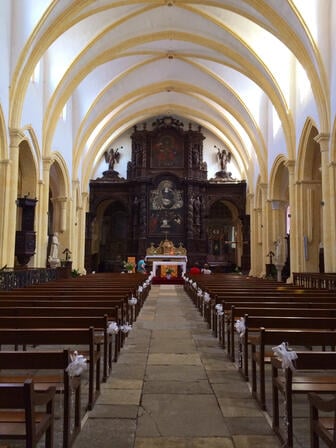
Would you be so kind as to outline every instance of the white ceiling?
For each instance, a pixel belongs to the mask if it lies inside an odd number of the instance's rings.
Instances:
[[[29,79],[38,62],[42,62],[43,72],[45,110],[41,132],[42,147],[47,152],[59,147],[60,137],[69,138],[58,119],[65,105],[71,110],[71,157],[64,155],[72,175],[87,182],[107,147],[134,125],[161,115],[169,115],[201,125],[229,147],[246,177],[267,176],[272,141],[275,149],[281,144],[290,159],[295,145],[295,115],[292,111],[293,74],[300,68],[314,96],[327,101],[326,77],[320,55],[314,43],[314,29],[318,0],[296,1],[286,0],[130,0],[126,1],[108,0],[61,0],[50,2],[39,0],[24,0],[26,10],[16,10],[17,15],[26,14],[25,28],[18,35],[17,47],[12,50],[19,63],[13,73],[12,98],[20,96],[18,86],[26,86],[27,94],[31,88]],[[20,110],[12,111],[12,122],[23,120],[31,106],[28,93],[22,100],[22,116]],[[323,6],[319,2],[320,14],[327,13],[330,2],[326,0]],[[274,117],[273,126],[274,136],[270,137],[269,118]],[[28,6],[35,9],[35,15],[27,16]]]

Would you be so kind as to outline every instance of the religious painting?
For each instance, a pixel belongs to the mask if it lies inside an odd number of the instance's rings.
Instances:
[[[176,188],[176,186],[173,181],[169,179],[165,179],[160,182],[157,187],[150,192],[149,205],[150,216],[149,217],[149,234],[153,235],[158,234],[166,235],[173,234],[173,235],[183,233],[184,217],[184,208],[183,191]]]
[[[179,135],[174,132],[168,130],[163,133],[153,138],[151,152],[151,168],[182,168],[184,163],[184,155],[183,140]]]

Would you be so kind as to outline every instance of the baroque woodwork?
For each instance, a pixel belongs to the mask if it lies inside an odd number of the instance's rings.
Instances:
[[[246,183],[223,178],[207,179],[207,164],[203,160],[203,145],[204,137],[201,127],[189,125],[185,130],[183,123],[171,117],[163,117],[154,121],[149,129],[147,125],[135,126],[131,136],[132,154],[127,166],[127,179],[121,178],[115,170],[104,171],[103,177],[90,181],[90,210],[87,215],[86,230],[86,268],[88,272],[95,270],[119,270],[127,256],[143,257],[150,245],[158,245],[164,238],[173,241],[176,246],[183,245],[188,253],[188,260],[201,262],[210,261],[223,265],[244,264],[245,270],[249,268],[249,218],[245,213]],[[238,243],[241,247],[238,260],[236,251],[233,258],[226,248],[230,245],[235,251]],[[217,228],[221,231],[217,239],[219,248],[215,249],[213,233]],[[221,210],[221,216],[216,216],[216,204],[226,204]],[[233,229],[238,229],[240,241],[238,241]],[[226,224],[227,232],[222,231]]]

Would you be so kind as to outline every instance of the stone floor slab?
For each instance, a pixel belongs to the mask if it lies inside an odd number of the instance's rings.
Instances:
[[[168,394],[211,394],[212,390],[207,380],[201,380],[199,381],[190,381],[186,382],[176,381],[145,381],[143,391],[144,394],[159,394],[157,393]]]
[[[105,389],[103,394],[100,395],[97,401],[97,404],[101,404],[130,405],[140,405],[141,390],[117,389]]]
[[[243,435],[241,436],[233,436],[234,447],[237,448],[281,448],[281,445],[278,440],[275,436],[247,436]]]
[[[185,366],[192,365],[201,366],[202,364],[199,356],[197,353],[193,354],[172,354],[166,353],[162,354],[150,354],[148,357],[148,365],[170,365],[181,366],[179,365]]]
[[[198,437],[228,436],[229,434],[222,415],[217,405],[215,398],[211,395],[183,395],[181,394],[172,396],[163,394],[149,394],[143,395],[142,404],[142,412],[139,413],[137,433],[140,437],[163,436]]]
[[[146,375],[145,379],[148,381],[155,380],[177,381],[181,381],[185,382],[206,379],[206,374],[202,366],[179,366],[178,369],[174,366],[148,366],[146,371]]]
[[[136,419],[138,412],[138,405],[119,405],[121,404],[116,405],[106,404],[108,405],[95,404],[94,409],[89,413],[88,418],[96,418],[100,419],[104,418],[111,419]]]
[[[109,448],[113,447],[124,448],[133,448],[134,446],[135,433],[136,425],[135,420],[130,420],[114,419],[88,419],[85,425],[85,430],[82,430],[76,439],[73,448],[91,448],[95,447],[100,448]]]
[[[231,438],[216,437],[208,438],[167,438],[163,437],[159,438],[147,438],[137,437],[135,443],[135,448],[234,448]]]

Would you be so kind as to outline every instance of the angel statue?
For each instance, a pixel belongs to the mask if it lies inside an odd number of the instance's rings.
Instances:
[[[231,153],[227,150],[218,148],[216,145],[215,147],[217,150],[217,156],[218,158],[220,163],[221,171],[226,171],[227,165],[230,162],[231,158]]]
[[[104,153],[105,159],[105,160],[109,165],[109,170],[114,170],[114,167],[115,163],[118,163],[120,159],[120,156],[119,148],[113,149],[115,148],[110,148],[109,150]],[[121,149],[123,149],[122,145],[120,148]]]

